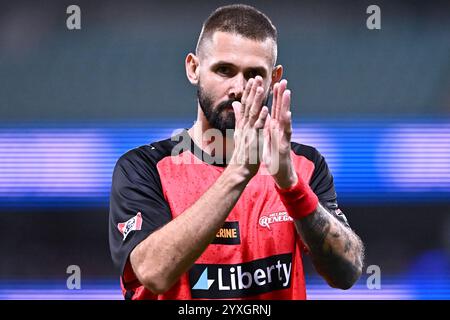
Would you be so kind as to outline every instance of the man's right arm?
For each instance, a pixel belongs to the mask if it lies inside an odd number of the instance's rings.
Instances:
[[[187,271],[213,240],[218,230],[222,225],[238,200],[248,181],[244,168],[228,167],[212,186],[189,208],[176,218],[158,230],[154,232],[136,246],[130,255],[130,262],[137,279],[148,289],[157,294],[165,293],[178,279],[181,275]]]
[[[257,172],[260,165],[260,156],[256,158],[256,163],[252,163],[255,159],[252,155],[260,153],[257,147],[261,145],[259,130],[264,127],[268,113],[267,107],[262,107],[263,98],[262,78],[258,77],[248,81],[241,101],[247,104],[233,103],[236,120],[236,130],[234,134],[234,150],[229,164],[222,174],[212,186],[190,207],[179,216],[151,234],[134,248],[130,255],[130,263],[138,281],[155,294],[164,293],[187,271],[213,240],[216,234],[237,202],[246,185]]]

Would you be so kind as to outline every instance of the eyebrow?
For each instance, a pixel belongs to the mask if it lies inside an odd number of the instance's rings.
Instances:
[[[245,68],[245,71],[252,70],[257,71],[260,75],[264,77],[265,76],[269,73],[268,72],[265,67],[259,66],[255,66],[253,67],[249,67]],[[235,68],[237,68],[237,66],[229,62],[223,61],[218,61],[211,66],[212,69],[216,68],[220,66],[227,66]]]

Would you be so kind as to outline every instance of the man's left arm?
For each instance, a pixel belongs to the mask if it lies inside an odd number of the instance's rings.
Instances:
[[[349,226],[345,217],[337,206],[335,189],[332,176],[323,157],[319,155],[321,164],[315,168],[315,173],[311,179],[311,185],[302,180],[301,176],[294,174],[294,182],[290,187],[284,188],[277,187],[278,193],[290,216],[294,218],[296,228],[303,242],[308,249],[309,254],[318,273],[333,287],[343,289],[348,289],[358,280],[362,272],[364,251],[363,243],[353,230]]]
[[[324,159],[316,152],[318,159],[316,169],[311,181],[312,187],[297,174],[291,156],[292,119],[290,110],[291,94],[290,90],[286,90],[287,81],[283,80],[273,86],[273,98],[271,115],[267,119],[265,130],[265,142],[263,156],[265,164],[275,181],[280,198],[284,204],[289,215],[294,219],[297,230],[308,249],[314,265],[319,274],[327,281],[330,286],[343,289],[348,289],[358,280],[362,272],[364,251],[362,242],[346,223],[346,218],[338,214],[333,180]],[[321,201],[329,205],[330,209],[325,208]],[[330,179],[324,179],[322,175],[326,176]]]
[[[296,217],[295,222],[296,228],[308,250],[316,269],[327,281],[333,287],[344,289],[350,288],[358,279],[362,272],[364,247],[360,239],[350,227],[346,217],[338,207],[333,177],[324,157],[314,148],[292,143],[293,156],[306,155],[314,164],[314,170],[310,179],[306,182],[297,180],[296,187],[285,190],[279,190],[280,195],[287,204],[288,210],[292,216]],[[301,174],[297,174],[297,179],[301,179]]]
[[[332,287],[343,289],[348,289],[358,280],[362,272],[363,262],[364,248],[362,243],[358,236],[350,228],[340,221],[319,202],[317,208],[310,214],[300,219],[295,219],[295,224],[304,244],[308,247],[310,256],[317,271],[327,282]]]

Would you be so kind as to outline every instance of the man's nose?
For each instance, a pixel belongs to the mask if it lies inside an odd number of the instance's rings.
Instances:
[[[240,100],[243,94],[245,88],[246,82],[246,80],[242,74],[238,74],[232,79],[231,86],[229,92],[229,93],[230,98],[237,99],[235,100]]]

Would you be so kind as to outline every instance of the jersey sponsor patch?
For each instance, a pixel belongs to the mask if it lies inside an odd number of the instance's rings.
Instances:
[[[138,212],[137,215],[122,223],[118,223],[117,228],[118,226],[118,230],[122,233],[123,237],[124,242],[126,238],[131,231],[134,231],[141,230],[142,224],[142,219],[141,212]]]
[[[263,227],[268,228],[270,231],[270,225],[274,223],[278,223],[288,221],[293,221],[293,219],[289,216],[287,212],[283,211],[284,212],[277,212],[266,215],[262,215],[259,220],[259,225]]]
[[[240,241],[240,237],[239,222],[237,221],[230,221],[232,222],[226,221],[223,225],[218,231],[215,238],[212,243],[213,244],[236,245],[241,243]]]
[[[196,264],[189,270],[189,278],[191,286],[191,293],[193,298],[205,298],[214,299],[237,298],[256,295],[276,290],[285,289],[291,287],[292,261],[292,253],[287,254],[276,255],[240,264]]]

